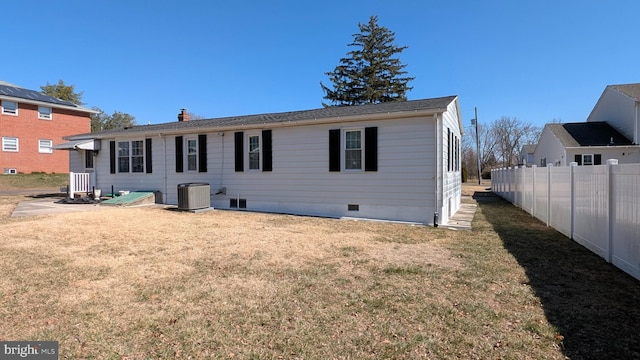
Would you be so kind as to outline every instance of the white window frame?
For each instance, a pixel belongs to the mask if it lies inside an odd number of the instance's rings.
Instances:
[[[246,168],[250,171],[262,171],[262,137],[260,132],[256,132],[254,133],[248,133],[247,136],[246,160],[247,164]],[[252,154],[257,154],[257,167],[252,167],[252,161],[251,163]],[[252,144],[251,142],[252,138],[257,138],[258,144],[258,148],[252,148]]]
[[[365,156],[365,143],[364,128],[359,127],[357,128],[346,128],[342,129],[341,154],[341,158],[342,170],[348,172],[364,172]],[[348,149],[347,138],[347,132],[360,132],[360,149]],[[347,151],[360,151],[360,159],[359,168],[349,168],[347,165]]]
[[[39,139],[38,142],[38,152],[41,153],[53,153],[53,149],[52,148],[53,144],[53,140],[43,139]]]
[[[2,151],[9,152],[19,152],[19,139],[15,137],[3,137],[2,140]]]
[[[198,138],[187,138],[185,143],[186,145],[186,155],[187,171],[194,172],[198,171]],[[193,143],[193,146],[189,145]]]
[[[18,116],[18,103],[12,101],[2,100],[2,114],[6,115],[17,116]],[[8,108],[10,109],[6,109],[8,104],[12,104],[13,105]]]
[[[38,106],[38,119],[47,120],[52,120],[52,108],[50,107],[42,106]]]
[[[582,165],[585,166],[592,166],[594,163],[594,154],[582,154]],[[588,164],[586,160],[588,156],[590,159],[589,163]]]
[[[126,141],[117,141],[117,173],[124,173],[141,174],[145,173],[145,140],[128,140]],[[121,144],[127,144],[126,149],[126,153],[122,151]],[[126,171],[122,170],[121,166],[126,164],[127,168]],[[134,143],[140,143],[139,147],[134,146]],[[143,159],[139,164],[136,159]],[[127,159],[126,163],[120,160]]]

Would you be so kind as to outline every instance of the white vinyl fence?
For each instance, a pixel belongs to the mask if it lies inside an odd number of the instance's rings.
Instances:
[[[492,191],[574,240],[634,277],[640,280],[640,164],[629,164],[619,165],[616,160],[608,160],[606,165],[590,166],[577,166],[576,162],[567,167],[557,167],[505,168],[492,170]]]
[[[82,192],[87,193],[92,191],[92,188],[95,184],[95,173],[77,173],[69,172],[69,194],[82,193]]]

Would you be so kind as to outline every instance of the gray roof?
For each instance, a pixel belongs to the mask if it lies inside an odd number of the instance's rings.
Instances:
[[[289,124],[293,125],[302,122],[316,122],[320,123],[324,120],[346,118],[353,118],[384,114],[425,111],[438,112],[446,111],[448,105],[455,100],[456,96],[418,100],[400,101],[366,105],[329,107],[310,110],[248,115],[187,121],[180,122],[176,121],[161,124],[143,125],[70,136],[66,139],[95,138],[103,138],[134,133],[176,132],[199,131],[206,129],[217,130],[241,129],[245,127]]]
[[[609,85],[608,87],[612,88],[632,98],[636,101],[640,101],[640,84],[636,83],[634,84]]]
[[[546,125],[560,141],[564,147],[595,146],[619,146],[634,145],[631,141],[612,127],[607,122],[584,122],[582,123],[548,124]],[[611,141],[613,138],[613,144]]]
[[[24,99],[59,105],[70,107],[78,107],[77,105],[71,102],[62,100],[42,93],[34,90],[25,89],[5,82],[0,82],[0,95],[22,99]]]

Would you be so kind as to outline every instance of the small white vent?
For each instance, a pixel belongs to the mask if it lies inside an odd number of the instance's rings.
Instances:
[[[4,173],[5,175],[12,174],[17,174],[17,169],[13,168],[4,168]]]

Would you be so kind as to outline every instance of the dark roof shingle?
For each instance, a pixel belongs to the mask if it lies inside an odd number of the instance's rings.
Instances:
[[[243,127],[254,125],[262,125],[316,121],[320,122],[324,119],[341,118],[405,112],[446,110],[447,107],[457,96],[448,96],[439,98],[382,103],[378,104],[351,106],[340,106],[298,111],[238,116],[186,121],[181,122],[175,121],[167,123],[148,125],[139,125],[131,127],[108,130],[92,133],[75,135],[67,138],[84,138],[88,137],[101,138],[127,133],[142,132],[176,132],[189,130]]]
[[[633,143],[623,135],[605,122],[585,122],[583,123],[547,124],[549,128],[558,138],[565,147],[590,146],[610,146],[633,145]]]

